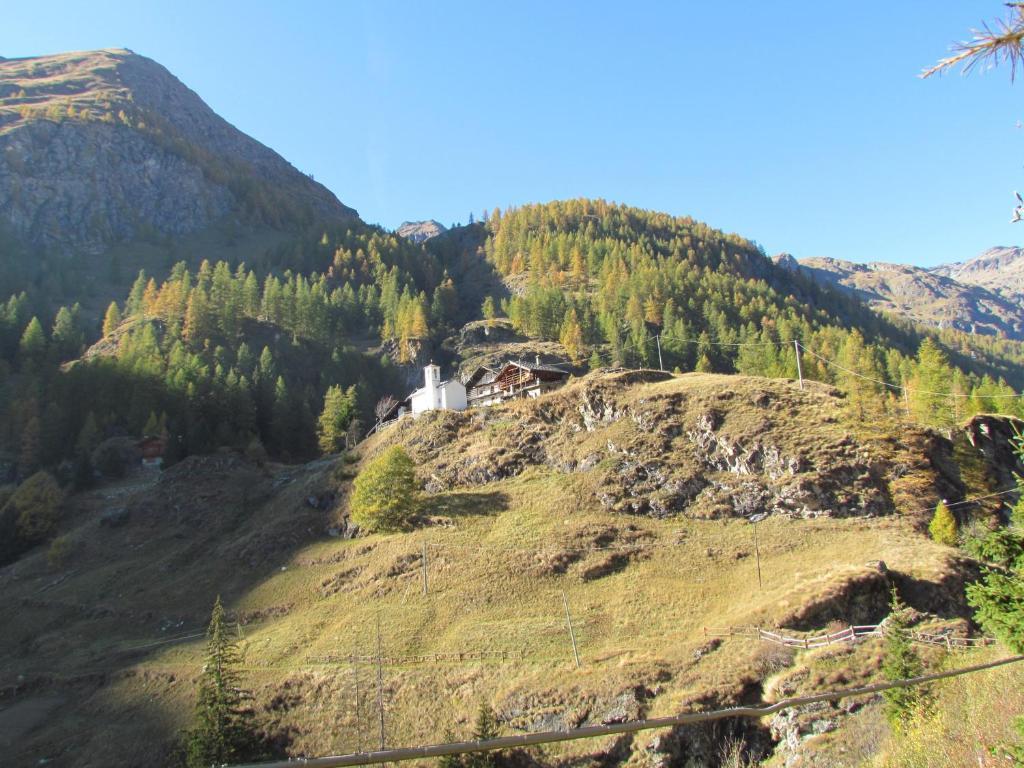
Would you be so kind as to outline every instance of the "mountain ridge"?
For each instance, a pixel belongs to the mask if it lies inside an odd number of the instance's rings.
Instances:
[[[283,233],[358,221],[357,211],[342,204],[330,191],[290,165],[283,157],[222,119],[195,93],[159,63],[126,49],[106,49],[0,61],[0,235],[14,259],[0,269],[0,281],[21,290],[55,269],[105,275],[109,266],[102,257],[124,244],[155,245],[168,255],[189,239],[219,232],[202,246],[209,253],[256,230]],[[128,253],[132,273],[140,266],[135,253]],[[72,280],[71,298],[79,298]]]
[[[977,256],[962,262],[940,265],[931,269],[933,273],[954,279],[962,283],[978,285],[1018,300],[1024,298],[1024,248],[1016,246],[997,246],[988,249]]]
[[[852,294],[877,310],[896,314],[924,324],[942,328],[951,328],[973,334],[1002,336],[1014,340],[1024,339],[1024,307],[1012,297],[978,283],[965,283],[942,271],[943,267],[923,268],[905,264],[882,262],[859,263],[828,257],[813,257],[797,260],[787,253],[774,257],[775,263],[791,270],[798,269],[822,284],[835,287]]]

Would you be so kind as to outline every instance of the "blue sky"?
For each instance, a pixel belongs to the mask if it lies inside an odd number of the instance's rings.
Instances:
[[[12,57],[105,47],[126,47],[160,61],[227,119],[321,181],[368,221],[394,228],[405,219],[436,218],[447,225],[488,208],[578,196],[599,197],[701,219],[759,241],[770,253],[934,264],[970,258],[989,246],[1020,243],[1024,230],[1009,224],[1014,189],[1024,189],[1024,112],[1007,70],[921,81],[916,75],[982,21],[1003,14],[1002,3],[907,0],[859,3],[735,2],[302,2],[28,2],[9,0],[0,17],[0,56]]]

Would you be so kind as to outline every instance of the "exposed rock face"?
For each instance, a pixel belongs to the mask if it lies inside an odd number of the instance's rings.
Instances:
[[[397,234],[410,240],[415,243],[422,243],[447,231],[448,229],[434,219],[424,221],[404,222],[397,230]]]
[[[952,278],[962,283],[977,285],[999,293],[1007,297],[1019,299],[1024,296],[1024,248],[999,246],[989,249],[973,259],[963,262],[939,266],[930,270],[936,274]]]
[[[588,473],[594,480],[596,503],[613,512],[657,517],[728,518],[741,517],[756,520],[771,514],[795,517],[873,517],[892,513],[899,507],[924,508],[941,498],[958,499],[962,490],[950,460],[951,444],[931,434],[910,430],[900,438],[880,435],[872,440],[854,439],[839,419],[842,401],[837,391],[816,385],[814,394],[784,382],[733,377],[674,377],[655,371],[590,375],[534,402],[457,412],[437,412],[401,422],[382,435],[384,442],[401,442],[410,450],[430,493],[485,485],[519,475],[534,466],[566,473]],[[813,435],[794,427],[813,412],[819,426]],[[629,385],[647,383],[651,390],[640,397]],[[928,468],[922,468],[921,456],[928,457]],[[921,498],[921,485],[932,490]]]
[[[821,283],[848,291],[878,310],[892,312],[926,324],[986,335],[1000,335],[1013,339],[1024,339],[1024,308],[1019,300],[996,290],[998,281],[962,280],[962,276],[968,272],[943,267],[930,270],[907,265],[880,263],[861,264],[829,258],[808,258],[797,262],[786,253],[775,257],[775,263],[791,270],[799,269]],[[1020,260],[1021,272],[1021,289],[1024,290],[1024,257]]]
[[[221,119],[195,94],[157,63],[126,50],[108,50],[0,61],[0,226],[30,247],[100,253],[113,243],[154,236],[176,236],[201,231],[226,215],[280,229],[321,220],[342,220],[356,216],[326,189],[292,167],[283,158]]]

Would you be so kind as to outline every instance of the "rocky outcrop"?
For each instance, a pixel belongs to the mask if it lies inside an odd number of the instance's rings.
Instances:
[[[407,446],[420,467],[427,492],[436,493],[489,484],[518,476],[532,468],[591,475],[595,503],[613,512],[662,518],[680,515],[700,519],[741,517],[757,521],[770,514],[794,517],[873,517],[960,497],[963,485],[957,479],[951,442],[926,431],[906,430],[901,437],[887,436],[864,442],[842,425],[843,399],[837,391],[817,384],[802,391],[789,382],[727,377],[673,376],[655,371],[591,374],[539,400],[461,412],[438,412],[399,422],[381,437]],[[801,428],[802,419],[814,419],[814,435]]]
[[[396,231],[399,236],[404,237],[415,243],[422,243],[447,231],[448,229],[434,219],[422,221],[407,221],[402,223]]]

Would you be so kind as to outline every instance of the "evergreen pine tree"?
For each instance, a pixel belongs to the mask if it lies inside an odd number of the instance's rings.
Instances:
[[[70,310],[66,307],[61,307],[56,315],[51,337],[56,355],[62,361],[75,357],[80,353],[85,339],[84,334],[79,327],[78,319],[79,309],[77,306]]]
[[[996,636],[1016,653],[1024,653],[1024,529],[1024,477],[1018,476],[1017,484],[1020,497],[1011,511],[1011,526],[1007,529],[991,532],[980,544],[981,554],[995,563],[995,567],[984,568],[981,580],[967,586],[966,591],[968,604],[975,608],[974,620],[987,632]],[[1019,457],[1024,458],[1024,437],[1016,437],[1015,447]]]
[[[437,764],[438,768],[464,768],[465,764],[465,755],[445,755],[437,759]],[[456,742],[457,737],[450,727],[444,731],[443,738],[444,743],[452,743]]]
[[[207,651],[197,698],[194,727],[185,733],[186,765],[190,768],[201,768],[260,757],[250,712],[243,708],[249,694],[241,688],[238,669],[240,657],[237,647],[230,637],[225,621],[223,608],[219,595],[214,605],[207,633]]]
[[[19,349],[22,361],[30,364],[40,362],[45,352],[47,341],[42,325],[37,317],[32,317],[25,329],[20,340]]]
[[[325,396],[323,409],[318,422],[318,442],[320,449],[323,453],[335,453],[345,447],[347,430],[354,415],[356,397],[354,387],[350,387],[347,391],[343,391],[340,385],[336,385],[329,388]]]
[[[922,664],[908,636],[908,610],[893,587],[891,598],[890,611],[885,632],[885,654],[882,666],[882,673],[886,680],[893,681],[902,680],[918,676],[922,673]],[[916,688],[894,688],[883,691],[885,717],[894,729],[899,729],[918,708],[921,702],[921,691]]]
[[[496,715],[492,707],[484,701],[479,708],[473,734],[473,741],[485,741],[497,738],[499,733]],[[496,752],[474,752],[467,755],[465,760],[466,768],[496,768],[498,762]]]

